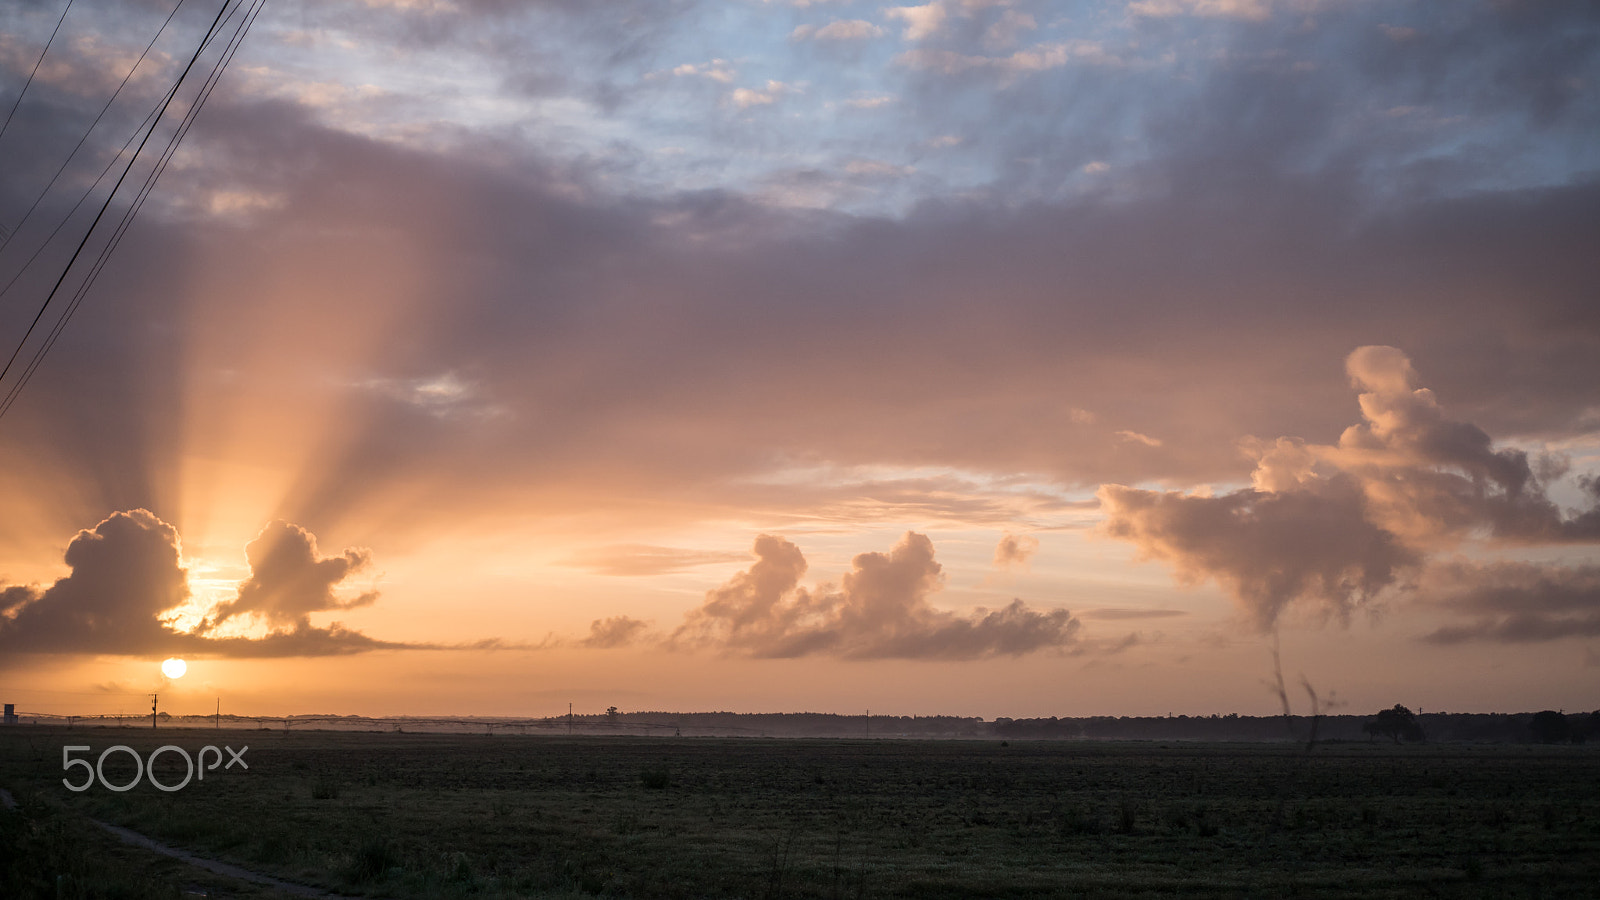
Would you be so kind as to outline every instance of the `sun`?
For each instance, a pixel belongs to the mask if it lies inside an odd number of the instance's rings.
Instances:
[[[177,679],[183,677],[187,669],[187,664],[182,658],[168,658],[161,663],[161,669],[164,675],[171,679]]]

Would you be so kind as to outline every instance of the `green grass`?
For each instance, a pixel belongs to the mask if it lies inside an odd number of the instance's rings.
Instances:
[[[0,735],[0,783],[45,802],[65,817],[84,813],[127,826],[163,841],[263,872],[357,894],[411,898],[604,895],[622,897],[1590,897],[1600,876],[1600,754],[1595,747],[1322,745],[1307,757],[1295,746],[938,741],[822,741],[235,732],[86,729],[70,734],[21,729]],[[69,792],[60,786],[60,746],[67,743],[106,746],[249,744],[249,772],[219,771],[173,795],[154,790]]]

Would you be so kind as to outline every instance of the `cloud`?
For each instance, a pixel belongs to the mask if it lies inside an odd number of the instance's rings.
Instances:
[[[845,41],[873,39],[882,36],[883,30],[878,26],[863,20],[836,20],[820,27],[807,24],[797,26],[790,35],[792,40]]]
[[[1115,435],[1125,441],[1142,444],[1151,447],[1161,447],[1163,442],[1159,439],[1131,430],[1119,430],[1114,432]]]
[[[79,531],[69,544],[64,557],[71,573],[20,605],[16,601],[16,587],[9,590],[12,615],[0,628],[0,646],[14,652],[58,652],[141,653],[172,643],[174,636],[158,619],[160,614],[185,603],[189,597],[187,574],[180,564],[180,545],[176,530],[145,509],[110,514],[92,529]]]
[[[1509,643],[1539,642],[1579,636],[1600,636],[1600,565],[1567,566],[1521,562],[1478,563],[1455,561],[1431,566],[1423,573],[1416,590],[1419,599],[1472,619],[1471,623],[1443,627],[1426,636],[1429,642],[1450,644],[1476,640]]]
[[[548,522],[580,510],[630,522],[758,509],[768,531],[815,514],[859,523],[861,510],[814,483],[751,489],[785,459],[1026,474],[1052,489],[1241,482],[1256,464],[1235,452],[1239,435],[1295,435],[1330,444],[1353,418],[1325,364],[1376,335],[1407,349],[1454,415],[1497,437],[1560,441],[1590,432],[1600,358],[1595,352],[1596,187],[1591,103],[1570,85],[1595,83],[1594,23],[1582,4],[1469,4],[1450,17],[1417,17],[1409,4],[1360,3],[1320,11],[1316,34],[1215,20],[1137,24],[1138,48],[1116,27],[1082,32],[1131,62],[1117,71],[1069,64],[995,92],[985,71],[962,83],[899,68],[824,76],[781,26],[750,46],[671,5],[499,4],[514,30],[450,28],[466,69],[490,83],[540,24],[573,86],[532,132],[458,117],[526,105],[489,90],[472,103],[423,104],[410,81],[385,80],[401,137],[370,137],[300,100],[218,92],[191,138],[189,172],[154,196],[233,190],[284,202],[238,226],[147,212],[148,252],[120,259],[128,301],[76,319],[0,435],[0,494],[27,511],[0,524],[13,547],[72,532],[113,509],[180,509],[185,457],[244,454],[297,477],[276,516],[388,538],[515,510]],[[847,155],[918,166],[917,177],[841,188],[807,209],[777,209],[736,173]],[[762,116],[759,129],[707,111],[739,83],[758,89],[767,76],[814,79],[807,100],[895,94],[874,120]],[[40,151],[0,174],[7,208],[22,209],[98,106],[32,92],[18,114],[39,124]],[[449,372],[514,413],[489,422],[429,414],[420,378]],[[981,477],[939,520],[1010,528],[1008,493]],[[867,514],[921,530],[938,487],[911,483]],[[1003,59],[954,8],[930,48]],[[1421,139],[1381,112],[1402,105],[1476,124]],[[347,15],[327,32],[392,47],[389,18]],[[672,65],[719,59],[741,73],[725,84],[698,70],[674,79]],[[688,149],[650,178],[653,140]],[[1401,51],[1376,23],[1413,24],[1422,32]],[[1113,427],[1161,437],[1160,449],[1119,442]],[[591,106],[605,89],[642,91],[614,108]],[[303,28],[320,29],[337,4],[315,4]],[[928,152],[937,135],[963,135],[957,152]],[[1069,409],[1097,410],[1106,429],[1083,427]],[[1036,14],[1047,43],[1066,36],[1033,7]],[[1105,178],[1082,177],[1093,160],[1111,166]],[[618,31],[621,16],[656,23]],[[897,32],[905,22],[858,14]],[[646,90],[636,71],[663,71]],[[354,388],[373,378],[397,392]]]
[[[852,97],[844,101],[845,106],[855,109],[874,109],[886,106],[895,102],[896,97],[886,94],[867,94]]]
[[[1138,0],[1127,5],[1128,12],[1136,17],[1165,18],[1186,15],[1201,17],[1228,18],[1259,22],[1271,18],[1273,9],[1273,0]]]
[[[371,556],[368,550],[347,549],[337,556],[320,557],[315,537],[302,527],[276,519],[245,547],[252,574],[239,585],[236,599],[219,604],[205,626],[207,630],[215,628],[233,616],[255,613],[272,626],[292,625],[298,628],[309,627],[309,613],[324,611],[350,609],[370,605],[377,600],[377,591],[367,592],[348,600],[341,600],[334,591],[346,578],[370,566]]]
[[[1106,607],[1080,610],[1075,614],[1078,619],[1125,620],[1181,617],[1189,615],[1188,611],[1167,609],[1127,608]]]
[[[672,75],[679,76],[693,76],[697,75],[723,84],[732,83],[738,72],[725,60],[718,58],[706,63],[695,64],[691,63],[681,64],[670,70]]]
[[[1373,508],[1373,520],[1417,545],[1448,545],[1481,532],[1507,543],[1533,544],[1600,541],[1600,496],[1592,508],[1566,518],[1544,492],[1527,453],[1517,448],[1495,449],[1489,435],[1474,424],[1449,419],[1430,389],[1414,387],[1416,376],[1408,358],[1394,347],[1370,346],[1357,349],[1346,360],[1352,384],[1361,391],[1359,402],[1364,421],[1346,429],[1335,446],[1299,445],[1282,441],[1264,456],[1257,472],[1258,484],[1317,477],[1312,469],[1320,463],[1357,476]]]
[[[367,561],[364,553],[318,561],[311,534],[286,523],[273,523],[250,547],[252,574],[222,617],[253,610],[280,627],[261,637],[214,637],[175,630],[161,617],[189,601],[190,593],[177,530],[145,509],[112,513],[92,529],[80,531],[69,544],[64,558],[71,572],[46,589],[11,586],[0,592],[0,649],[11,655],[29,653],[140,655],[187,654],[238,657],[285,657],[347,654],[370,650],[419,648],[413,645],[376,640],[336,623],[327,627],[311,626],[306,613],[318,610],[348,608],[372,602],[376,594],[366,594],[345,603],[332,596],[332,586]]]
[[[1394,582],[1401,569],[1414,563],[1417,557],[1391,534],[1367,522],[1364,496],[1352,480],[1340,477],[1291,494],[1245,490],[1218,496],[1199,496],[1170,491],[1151,491],[1110,484],[1097,491],[1106,515],[1102,533],[1135,544],[1145,557],[1170,562],[1179,580],[1192,585],[1212,578],[1227,587],[1242,605],[1250,623],[1259,631],[1271,630],[1286,607],[1297,601],[1314,603],[1324,614],[1343,620]]]
[[[898,19],[906,23],[904,38],[908,41],[919,41],[927,39],[937,33],[948,15],[945,4],[937,1],[917,6],[894,7],[885,11],[885,17],[892,19]]]
[[[596,548],[574,553],[559,564],[585,569],[598,574],[629,577],[652,576],[682,572],[699,566],[747,560],[749,554],[733,552],[706,551],[637,544],[624,544]]]
[[[878,178],[901,178],[915,173],[914,167],[896,165],[879,160],[857,158],[846,161],[843,167],[845,172],[849,175],[871,179]]]
[[[763,90],[741,87],[731,92],[729,98],[734,105],[741,109],[773,104],[780,96],[797,91],[794,86],[780,81],[769,80]]]
[[[1062,67],[1082,54],[1081,61],[1100,64],[1108,62],[1108,57],[1064,44],[1049,44],[1016,51],[1006,56],[995,57],[965,54],[947,49],[919,48],[908,50],[895,57],[895,63],[916,70],[930,70],[952,76],[975,70],[994,71],[1008,77]]]
[[[1039,540],[1031,535],[1014,535],[1008,533],[1001,538],[994,553],[993,563],[997,568],[1008,569],[1017,566],[1025,566],[1038,549]]]
[[[760,535],[755,542],[756,563],[707,595],[706,600],[671,637],[680,646],[706,646],[756,657],[781,658],[820,655],[848,658],[971,659],[1070,647],[1078,640],[1079,623],[1065,610],[1035,611],[1018,599],[998,610],[978,609],[965,617],[932,608],[927,598],[942,585],[942,567],[935,561],[932,543],[926,536],[909,531],[888,553],[873,552],[856,555],[839,588],[824,585],[808,590],[798,585],[808,566],[798,546],[777,536]]]
[[[595,649],[607,649],[627,646],[635,642],[648,627],[646,622],[624,615],[620,615],[592,621],[589,636],[578,643],[582,646]]]
[[[1179,579],[1192,584],[1213,578],[1232,592],[1257,630],[1270,630],[1290,604],[1311,604],[1342,621],[1439,549],[1475,539],[1505,545],[1600,541],[1600,504],[1565,517],[1549,498],[1522,449],[1496,449],[1488,435],[1476,426],[1447,418],[1431,390],[1415,387],[1416,374],[1407,356],[1393,347],[1365,345],[1348,355],[1346,366],[1364,421],[1346,428],[1335,445],[1317,445],[1294,438],[1244,442],[1257,462],[1250,488],[1215,497],[1105,485],[1097,492],[1105,511],[1104,534],[1134,543],[1145,556],[1171,562]],[[1557,623],[1517,619],[1530,633]],[[1517,569],[1524,582],[1542,568]],[[1533,596],[1529,591],[1512,591],[1499,596]],[[1544,468],[1558,473],[1565,467],[1548,463]],[[1547,577],[1559,578],[1561,570],[1548,570]]]
[[[1015,45],[1021,32],[1036,29],[1038,24],[1032,15],[1012,9],[1005,9],[999,19],[990,24],[983,37],[983,44],[987,49],[1000,50]]]

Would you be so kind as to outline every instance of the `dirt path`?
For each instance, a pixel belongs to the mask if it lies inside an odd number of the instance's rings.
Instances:
[[[165,845],[132,830],[97,820],[90,819],[96,824],[110,832],[125,843],[162,854],[213,873],[264,886],[300,897],[335,899],[343,896],[308,886],[284,881],[230,864],[196,855],[183,850]]]
[[[322,900],[337,900],[342,896],[308,886],[288,882],[247,870],[237,866],[199,856],[180,849],[170,847],[131,830],[94,819],[89,820],[111,833],[125,843],[158,853],[220,875],[270,888],[297,896]],[[0,787],[0,808],[14,809],[18,806],[15,799],[9,791]]]

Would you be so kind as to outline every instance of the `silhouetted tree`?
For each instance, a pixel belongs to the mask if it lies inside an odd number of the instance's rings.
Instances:
[[[1397,704],[1390,709],[1379,711],[1375,720],[1371,720],[1363,725],[1363,730],[1371,736],[1380,734],[1389,736],[1397,744],[1403,739],[1407,741],[1425,741],[1425,735],[1414,714],[1407,707]]]
[[[1537,740],[1543,743],[1556,743],[1568,740],[1572,735],[1572,730],[1566,716],[1561,712],[1549,710],[1545,710],[1535,714],[1530,722],[1529,726]]]

